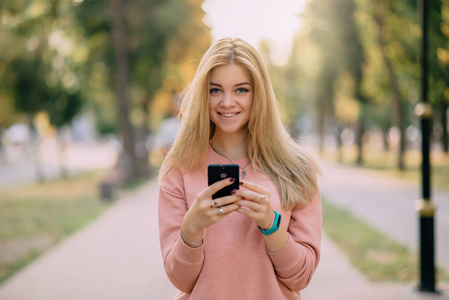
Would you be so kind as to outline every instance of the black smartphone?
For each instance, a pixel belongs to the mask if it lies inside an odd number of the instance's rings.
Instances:
[[[211,198],[214,199],[230,195],[232,190],[239,189],[239,166],[235,164],[212,164],[208,166],[208,184],[209,186],[216,182],[230,177],[234,178],[234,182],[215,193]]]

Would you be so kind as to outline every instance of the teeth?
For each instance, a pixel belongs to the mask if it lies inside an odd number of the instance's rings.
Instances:
[[[235,113],[231,114],[221,114],[222,116],[227,117],[231,117],[237,114]]]

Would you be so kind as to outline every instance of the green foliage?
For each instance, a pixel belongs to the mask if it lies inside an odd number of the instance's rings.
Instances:
[[[44,80],[44,75],[42,63],[38,58],[31,61],[13,61],[10,67],[14,70],[14,74],[12,88],[14,92],[15,106],[17,110],[30,114],[34,114],[42,110],[44,103],[49,96],[49,92],[46,84]]]
[[[14,111],[21,114],[34,114],[41,111],[46,111],[52,124],[56,127],[66,125],[84,106],[99,112],[97,123],[101,125],[100,131],[108,132],[117,128],[117,119],[114,80],[114,57],[112,41],[112,30],[111,9],[109,1],[85,1],[37,0],[32,2],[23,0],[7,0],[0,3],[0,39],[9,43],[0,43],[0,98],[4,109],[0,114],[0,126],[7,126],[13,122],[12,113],[2,113],[8,111]],[[127,21],[128,29],[127,41],[130,65],[130,79],[134,106],[146,111],[156,92],[161,89],[168,89],[173,95],[181,91],[186,81],[181,65],[199,57],[209,45],[210,39],[208,28],[201,22],[205,14],[201,9],[201,0],[182,1],[178,0],[156,0],[146,1],[128,1]]]
[[[351,98],[363,102],[366,98],[362,95],[360,86],[362,82],[363,76],[362,68],[364,64],[364,51],[359,36],[359,29],[354,19],[355,13],[355,6],[352,0],[348,0],[336,2],[329,0],[324,1],[310,1],[306,15],[306,20],[309,30],[310,39],[317,47],[321,57],[319,74],[316,79],[312,84],[316,86],[316,92],[315,96],[319,122],[324,122],[325,118],[332,117],[343,123],[348,121],[346,117],[342,115],[340,107],[349,107],[347,103]],[[346,113],[358,116],[359,113],[356,105]],[[348,90],[347,84],[352,81],[350,85],[349,92],[341,91],[341,88]],[[348,76],[352,77],[349,81],[344,79]]]
[[[79,112],[82,104],[80,94],[79,92],[74,94],[59,91],[52,95],[52,97],[49,97],[47,103],[46,111],[49,115],[50,123],[56,127],[59,128],[65,125],[73,119]]]
[[[8,1],[1,6],[0,15],[2,26],[0,32],[0,36],[8,38],[8,43],[4,43],[0,50],[1,61],[0,66],[0,78],[4,84],[0,88],[0,94],[10,95],[8,99],[12,100],[14,111],[32,116],[41,111],[46,111],[49,115],[52,125],[58,128],[71,122],[74,116],[80,111],[82,102],[79,92],[80,84],[77,71],[76,53],[77,47],[72,44],[76,40],[74,26],[70,24],[71,16],[70,11],[71,3],[60,1],[45,1],[40,0],[31,2],[27,1]]]
[[[164,1],[160,0],[153,0],[149,1],[140,0],[128,2],[127,14],[127,48],[129,56],[129,81],[131,89],[131,110],[137,110],[146,116],[158,90],[166,90],[174,96],[182,90],[187,80],[182,71],[182,65],[194,59],[199,58],[209,45],[210,39],[209,33],[202,21],[204,14],[200,6],[202,1],[196,0],[189,1],[173,0]],[[113,112],[116,106],[114,80],[115,65],[112,41],[112,24],[110,6],[108,1],[82,1],[79,6],[74,7],[75,16],[84,33],[84,41],[89,52],[88,59],[83,69],[83,73],[88,83],[85,88],[84,93],[90,95],[90,102],[97,112],[97,122],[100,132],[108,132],[117,128],[117,114]],[[154,112],[163,115],[168,112]]]
[[[379,1],[364,0],[326,1],[311,0],[304,15],[305,25],[302,48],[310,46],[303,43],[313,44],[319,57],[314,68],[309,67],[301,74],[314,73],[318,67],[317,76],[307,76],[308,87],[299,92],[314,100],[315,112],[319,133],[324,134],[326,121],[331,120],[334,127],[341,128],[346,127],[368,129],[375,127],[385,130],[392,126],[397,126],[401,131],[398,165],[400,169],[405,146],[405,128],[411,124],[417,125],[418,119],[413,112],[415,105],[421,100],[419,52],[419,44],[421,36],[421,26],[418,19],[418,9],[416,1],[407,0]],[[440,110],[446,110],[448,95],[447,83],[449,60],[448,42],[449,32],[449,0],[429,3],[430,7],[429,30],[429,72],[430,78],[427,98]],[[296,50],[296,55],[305,61],[310,58],[297,55],[302,51]],[[355,139],[360,147],[362,139],[360,135]],[[445,123],[444,112],[438,117]],[[354,118],[356,112],[360,117]],[[299,63],[304,67],[306,63]]]

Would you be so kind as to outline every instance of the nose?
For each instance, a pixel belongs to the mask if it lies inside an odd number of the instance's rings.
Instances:
[[[224,108],[231,107],[233,107],[235,105],[235,101],[232,98],[232,94],[228,93],[225,93],[223,96],[222,102],[221,100],[220,102],[220,106]]]

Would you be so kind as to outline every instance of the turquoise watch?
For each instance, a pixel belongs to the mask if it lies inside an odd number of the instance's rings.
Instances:
[[[274,221],[272,227],[270,228],[265,230],[258,226],[259,230],[266,236],[271,234],[275,232],[279,229],[281,221],[281,215],[276,211],[274,211],[275,215]]]

